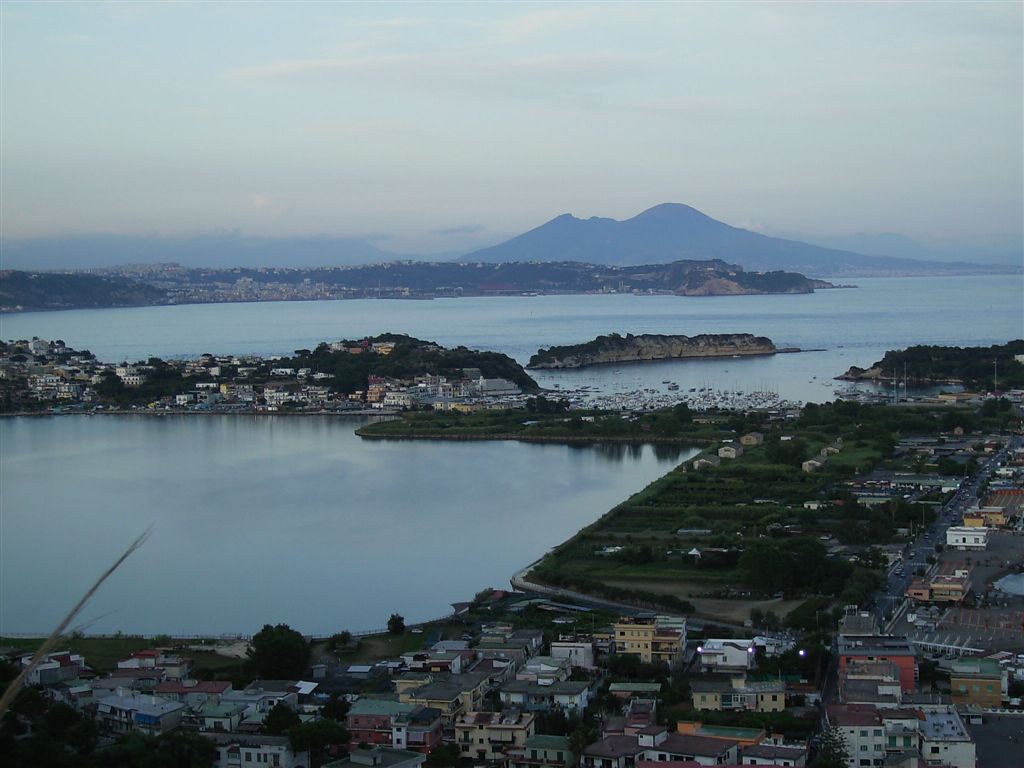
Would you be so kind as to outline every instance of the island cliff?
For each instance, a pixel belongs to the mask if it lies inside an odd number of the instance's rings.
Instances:
[[[583,344],[553,347],[539,350],[528,362],[527,369],[554,369],[577,368],[592,365],[687,358],[740,356],[773,354],[778,351],[771,339],[750,334],[702,334],[697,336],[644,334],[622,336],[617,333],[599,337]]]

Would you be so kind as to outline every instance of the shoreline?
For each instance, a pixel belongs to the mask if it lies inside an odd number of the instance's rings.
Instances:
[[[457,435],[438,433],[414,434],[366,434],[361,427],[354,433],[362,439],[373,440],[416,440],[439,441],[512,441],[536,443],[569,444],[585,444],[688,445],[696,447],[710,445],[716,441],[706,438],[676,438],[637,436],[532,436],[510,433],[504,433],[481,435]]]

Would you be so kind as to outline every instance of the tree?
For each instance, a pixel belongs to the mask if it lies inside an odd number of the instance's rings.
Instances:
[[[318,766],[323,764],[327,747],[332,746],[342,746],[348,743],[350,736],[349,732],[337,722],[326,719],[322,719],[311,722],[294,725],[289,729],[288,734],[292,748],[297,752],[306,751],[310,753],[312,766]]]
[[[404,617],[394,612],[389,618],[387,624],[387,629],[390,634],[399,635],[405,633],[405,622]]]
[[[300,677],[306,672],[311,654],[310,646],[299,632],[292,629],[286,624],[271,625],[267,624],[252,639],[249,651],[249,656],[261,677],[272,679],[295,679]]]
[[[263,724],[265,732],[271,735],[282,735],[288,732],[293,727],[300,724],[300,719],[297,713],[290,707],[282,702],[278,702],[268,713]]]
[[[325,718],[341,723],[345,723],[351,704],[345,699],[335,694],[321,707],[321,715]]]
[[[346,648],[352,640],[351,632],[344,630],[333,635],[329,640],[327,644],[327,648],[330,652],[335,653]]]
[[[820,750],[812,765],[816,768],[846,768],[849,758],[849,751],[843,735],[836,727],[829,725],[822,731]]]

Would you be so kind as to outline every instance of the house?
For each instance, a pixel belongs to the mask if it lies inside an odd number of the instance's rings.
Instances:
[[[736,459],[743,455],[743,446],[738,443],[728,443],[718,448],[718,457],[724,459]]]
[[[550,655],[555,658],[564,658],[568,659],[572,668],[579,668],[589,670],[596,669],[593,642],[578,640],[561,640],[550,642]]]
[[[322,768],[418,768],[426,761],[426,756],[418,752],[382,747],[375,747],[368,749],[354,748],[347,757],[324,764]]]
[[[463,758],[481,761],[491,761],[506,760],[506,751],[524,748],[528,739],[534,735],[534,715],[513,709],[500,712],[468,712],[460,716],[455,723],[455,742]]]
[[[757,446],[763,444],[764,440],[764,434],[756,431],[745,434],[740,437],[740,443],[744,446]]]
[[[232,690],[231,682],[201,681],[193,679],[185,679],[183,680],[167,680],[157,684],[153,692],[157,695],[171,700],[184,702],[190,707],[201,706],[209,700],[218,701],[222,695]]]
[[[584,710],[591,696],[588,682],[565,681],[544,685],[534,682],[513,680],[504,684],[500,690],[500,698],[503,706],[522,708],[530,711],[557,708],[580,711]]]
[[[616,649],[618,653],[636,655],[644,663],[662,663],[672,667],[682,659],[686,641],[686,627],[685,620],[662,616],[646,617],[623,617],[614,626]]]
[[[49,653],[43,656],[40,662],[29,674],[24,681],[28,685],[36,685],[45,686],[78,678],[86,666],[84,657],[78,654],[73,654],[69,651]],[[26,655],[21,660],[22,667],[27,667],[31,661],[32,655]]]
[[[535,656],[525,661],[515,675],[515,679],[520,680],[537,682],[543,684],[548,684],[569,679],[571,667],[570,659],[551,656]]]
[[[921,759],[931,764],[947,765],[953,768],[975,768],[977,759],[975,743],[957,710],[951,706],[939,711],[927,711],[922,713],[922,720],[919,724],[920,744]]]
[[[272,766],[276,768],[308,768],[309,762],[308,753],[304,751],[296,753],[292,749],[288,737],[259,734],[251,734],[203,732],[202,736],[214,744],[216,753],[213,765],[219,768],[241,768],[249,766]]]
[[[806,765],[808,751],[806,747],[801,747],[767,744],[758,744],[741,749],[741,765],[766,765],[799,768]]]
[[[973,705],[996,708],[1002,707],[1007,697],[1009,677],[1007,669],[999,664],[996,660],[971,657],[962,657],[951,662],[949,670],[950,678],[950,687],[953,703],[959,707]]]
[[[440,710],[445,728],[451,727],[458,715],[464,712],[481,710],[489,678],[489,674],[473,672],[458,675],[442,676],[420,685],[399,687],[399,700],[404,703],[418,704]]]
[[[347,715],[346,725],[351,735],[351,744],[382,745],[399,749],[412,749],[427,753],[440,743],[443,737],[442,710],[393,700],[362,697],[353,703]]]
[[[697,458],[692,464],[693,469],[696,471],[717,467],[721,464],[721,460],[717,455],[709,454]]]
[[[245,709],[244,705],[235,703],[221,703],[208,700],[197,708],[195,714],[202,731],[232,732],[238,729],[244,715]]]
[[[220,698],[222,703],[235,703],[245,705],[247,713],[268,713],[277,703],[282,703],[294,709],[298,706],[298,692],[293,683],[282,681],[257,681],[252,682],[244,690],[235,690],[231,689],[221,694]]]
[[[123,692],[96,699],[96,717],[99,721],[102,729],[111,734],[125,734],[135,731],[151,734],[162,734],[179,726],[186,706],[182,703],[154,696],[127,692]]]
[[[826,722],[837,730],[845,743],[848,757],[847,768],[865,768],[869,766],[919,764],[920,725],[925,716],[920,709],[912,708],[879,708],[872,705],[830,705],[826,711]]]
[[[918,676],[918,668],[915,648],[906,638],[893,636],[850,636],[840,635],[837,641],[839,660],[839,672],[841,676],[845,674],[848,665],[854,662],[892,662],[898,668],[901,691],[910,693],[915,689]]]
[[[563,736],[556,736],[535,734],[526,740],[524,747],[520,749],[511,749],[506,752],[508,763],[508,768],[571,768],[576,764],[574,755],[571,750],[570,738]]]
[[[580,764],[581,768],[632,768],[636,763],[637,759],[643,755],[645,749],[640,746],[638,736],[608,736],[585,747],[581,756]]]
[[[946,529],[946,541],[947,547],[963,550],[983,550],[987,549],[989,529],[984,527],[952,526]]]
[[[644,759],[661,763],[668,761],[691,761],[701,765],[736,764],[739,758],[739,742],[733,739],[702,736],[679,733],[670,733],[662,726],[654,726],[639,733],[637,737],[640,745],[644,752]]]
[[[618,698],[628,700],[640,696],[657,696],[661,693],[662,684],[658,682],[615,682],[609,684],[609,693]]]
[[[785,708],[785,683],[780,680],[759,682],[748,682],[742,677],[734,677],[730,679],[706,680],[692,680],[691,687],[693,708],[697,710],[724,711],[732,710],[766,712],[782,712]]]
[[[756,648],[753,640],[741,639],[709,639],[697,648],[702,670],[707,673],[714,672],[745,672],[755,667],[756,661],[755,656]]]
[[[803,472],[808,473],[812,473],[818,471],[824,467],[825,463],[825,457],[812,457],[802,462],[801,467]]]

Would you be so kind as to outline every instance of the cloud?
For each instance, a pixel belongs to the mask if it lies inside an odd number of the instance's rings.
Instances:
[[[258,193],[252,196],[251,207],[256,210],[268,210],[273,208],[273,201],[269,196]]]
[[[430,231],[431,234],[440,235],[470,235],[477,234],[485,230],[485,227],[478,225],[464,225],[451,227],[436,229]]]
[[[595,93],[604,87],[648,73],[651,69],[643,58],[603,52],[500,57],[483,51],[466,50],[433,54],[399,54],[372,56],[347,56],[281,60],[228,70],[224,77],[234,82],[267,83],[302,80],[334,87],[369,87],[406,93],[454,96],[493,100],[512,99],[578,104],[595,98]]]

